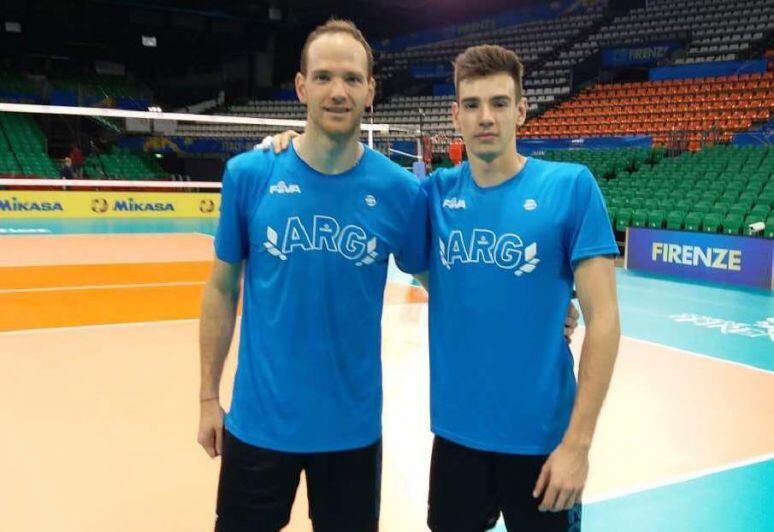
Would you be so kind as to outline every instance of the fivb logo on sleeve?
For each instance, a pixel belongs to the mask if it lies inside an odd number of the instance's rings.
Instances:
[[[319,251],[337,253],[347,259],[355,262],[358,267],[373,264],[378,256],[377,247],[377,238],[368,236],[364,229],[355,225],[347,225],[342,228],[336,219],[328,216],[314,215],[311,226],[311,233],[300,217],[294,216],[287,219],[283,235],[280,242],[280,234],[273,228],[267,225],[266,234],[266,240],[263,245],[269,254],[283,261],[287,260],[289,254],[300,251],[307,252]]]
[[[518,235],[511,233],[506,233],[498,237],[493,231],[485,229],[474,229],[469,239],[459,230],[452,230],[446,240],[439,239],[439,249],[441,264],[450,271],[456,264],[490,264],[504,270],[512,270],[517,277],[532,272],[541,261],[537,257],[537,243],[533,243],[525,248],[522,240]]]

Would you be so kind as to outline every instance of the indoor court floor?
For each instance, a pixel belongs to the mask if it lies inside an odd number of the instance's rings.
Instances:
[[[4,405],[0,412],[0,530],[34,532],[211,531],[219,466],[197,445],[199,363],[197,330],[201,293],[210,268],[215,220],[0,220],[0,384]],[[619,269],[617,274],[623,336],[617,367],[592,450],[592,468],[585,493],[584,532],[774,531],[774,299],[770,292],[741,290],[646,277]],[[424,291],[391,266],[383,319],[384,407],[384,456],[381,530],[385,532],[424,532],[431,437],[428,410],[427,304]],[[288,531],[310,531],[302,485]],[[227,406],[236,359],[232,349],[221,394]],[[572,345],[577,358],[584,330],[580,326]]]

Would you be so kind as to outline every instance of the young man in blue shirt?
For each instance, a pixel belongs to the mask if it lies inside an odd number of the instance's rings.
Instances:
[[[215,241],[216,261],[204,295],[200,332],[201,359],[200,422],[198,441],[212,457],[222,455],[215,530],[275,532],[287,524],[301,471],[305,471],[312,523],[316,532],[366,532],[378,529],[381,456],[381,316],[389,253],[407,273],[426,269],[427,201],[417,178],[359,142],[361,115],[374,98],[371,49],[355,26],[345,21],[330,21],[308,36],[295,82],[299,99],[307,105],[307,128],[285,153],[251,151],[229,160],[223,178],[221,215]],[[238,365],[231,408],[226,418],[218,397],[221,374],[233,333],[243,265],[245,289]]]
[[[508,531],[580,531],[580,502],[588,471],[588,455],[596,423],[611,378],[620,336],[613,258],[618,251],[599,188],[587,167],[576,164],[547,162],[517,153],[515,134],[526,118],[527,105],[522,93],[522,66],[516,54],[501,47],[485,45],[468,48],[455,61],[456,102],[452,105],[453,122],[464,138],[469,160],[458,167],[436,171],[426,182],[431,219],[431,244],[429,268],[429,304],[432,432],[436,435],[432,457],[428,523],[433,532],[481,532],[493,514],[503,513]],[[572,356],[566,342],[554,332],[563,322],[575,283],[587,328],[582,349],[577,390]]]
[[[612,375],[620,333],[613,258],[618,252],[600,191],[588,169],[579,164],[555,163],[524,157],[517,152],[515,134],[526,118],[526,101],[522,95],[522,65],[514,53],[498,46],[480,46],[467,49],[455,62],[456,101],[452,108],[453,121],[465,140],[470,161],[454,168],[435,171],[425,183],[430,208],[431,236],[428,276],[419,276],[430,294],[431,418],[435,439],[432,457],[428,523],[433,532],[480,532],[492,525],[502,511],[509,530],[578,531],[581,525],[581,498],[588,471],[588,455],[597,419]],[[572,356],[565,341],[554,333],[564,320],[575,283],[588,328],[581,354],[579,382],[576,389]],[[276,150],[286,146],[289,134],[275,140]]]

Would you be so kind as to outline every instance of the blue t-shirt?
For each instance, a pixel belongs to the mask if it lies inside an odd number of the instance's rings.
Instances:
[[[559,444],[568,425],[576,390],[572,356],[562,332],[573,285],[573,268],[584,258],[619,253],[601,194],[592,174],[584,166],[529,158],[519,175],[497,186],[482,189],[473,181],[468,163],[435,172],[425,183],[430,209],[432,236],[429,264],[430,284],[429,310],[431,379],[431,416],[433,433],[462,445],[480,450],[517,454],[548,454]]]
[[[342,174],[325,175],[309,167],[291,148],[278,155],[266,150],[240,154],[227,163],[223,180],[221,215],[215,242],[217,258],[233,264],[246,259],[240,348],[232,402],[225,427],[240,439],[255,446],[287,452],[322,452],[351,449],[369,445],[380,438],[382,399],[380,347],[381,335],[380,324],[389,253],[393,253],[399,266],[407,272],[421,271],[426,265],[427,198],[416,177],[367,147],[357,165]]]

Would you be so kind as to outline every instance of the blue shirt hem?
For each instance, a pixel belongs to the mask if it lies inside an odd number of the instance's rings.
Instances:
[[[375,436],[371,435],[367,437],[349,440],[334,444],[320,445],[294,445],[277,442],[247,434],[234,424],[227,414],[225,422],[226,429],[237,438],[247,444],[264,449],[281,452],[292,453],[313,453],[347,451],[367,447],[377,442],[381,437],[381,430]]]
[[[490,444],[477,440],[461,436],[457,434],[432,425],[431,430],[436,435],[460,445],[481,451],[521,455],[549,455],[557,446],[545,446],[541,445],[537,446],[523,445],[508,445]]]

